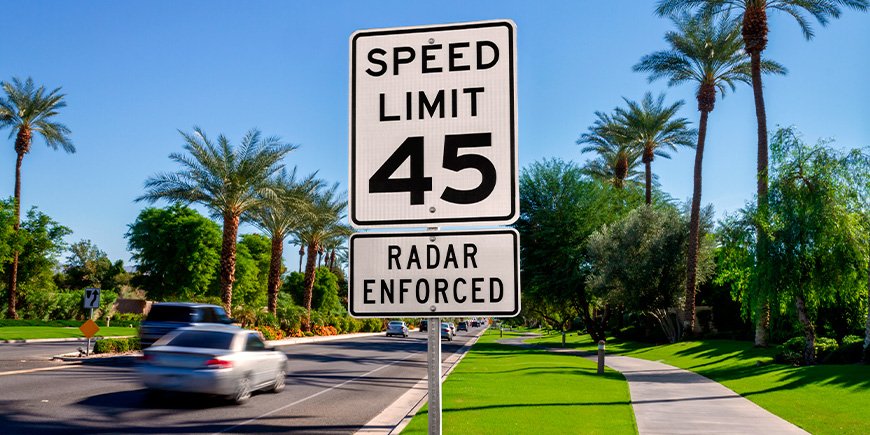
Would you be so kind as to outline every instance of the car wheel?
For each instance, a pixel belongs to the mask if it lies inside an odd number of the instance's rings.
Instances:
[[[251,396],[251,388],[250,379],[246,376],[240,379],[235,393],[232,399],[235,404],[242,404],[248,400]]]
[[[273,393],[279,393],[284,390],[285,384],[286,372],[283,370],[279,370],[274,383],[270,390]]]

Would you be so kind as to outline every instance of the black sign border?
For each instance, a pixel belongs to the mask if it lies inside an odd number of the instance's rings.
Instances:
[[[519,259],[519,234],[515,229],[504,228],[502,229],[457,231],[434,232],[386,232],[357,233],[350,236],[349,245],[349,260],[350,264],[348,282],[348,311],[353,318],[374,318],[395,317],[416,318],[449,317],[485,316],[500,317],[516,317],[521,310]],[[428,237],[434,236],[439,238],[444,237],[475,235],[491,235],[494,234],[511,234],[514,243],[513,270],[515,275],[514,311],[481,311],[469,312],[447,311],[405,312],[361,313],[355,312],[353,308],[353,290],[354,270],[353,266],[354,254],[354,240],[361,238]]]
[[[355,33],[351,41],[351,80],[350,135],[351,161],[349,182],[351,187],[350,192],[351,205],[349,213],[351,224],[357,227],[373,228],[391,226],[412,226],[417,223],[421,226],[442,223],[479,223],[510,224],[518,219],[517,202],[517,170],[516,95],[515,34],[515,27],[510,21],[489,21],[485,22],[381,30],[365,31]],[[510,159],[511,209],[508,215],[500,216],[445,218],[404,219],[386,220],[358,220],[356,216],[356,204],[358,203],[356,193],[356,108],[357,104],[356,95],[357,72],[355,67],[357,63],[357,40],[363,37],[417,33],[486,28],[492,27],[507,27],[510,53],[509,59],[510,113]]]

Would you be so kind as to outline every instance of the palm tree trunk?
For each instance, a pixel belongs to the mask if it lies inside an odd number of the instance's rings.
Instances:
[[[298,253],[299,255],[299,266],[298,271],[302,273],[302,264],[305,253],[304,245],[300,245],[300,248]]]
[[[693,193],[690,216],[690,227],[687,257],[687,272],[684,317],[685,330],[687,335],[692,335],[694,330],[696,306],[695,299],[696,292],[697,262],[699,242],[700,209],[702,189],[702,165],[706,134],[709,111],[701,110],[694,168],[694,180]]]
[[[645,200],[647,205],[651,205],[652,176],[651,171],[651,159],[644,159],[645,169]]]
[[[763,95],[761,68],[761,50],[753,50],[750,54],[752,83],[755,103],[757,123],[757,194],[758,208],[762,216],[766,216],[768,185],[768,167],[769,163],[765,105]],[[767,240],[762,225],[757,225],[757,266],[759,270],[757,288],[765,293],[763,289],[767,287],[766,274],[768,258]],[[769,302],[765,297],[756,324],[755,345],[762,347],[767,346],[770,311]]]
[[[273,236],[272,240],[270,264],[268,280],[268,311],[273,314],[277,314],[277,302],[282,262],[283,248],[283,237]]]
[[[232,292],[235,279],[236,253],[236,242],[239,223],[239,216],[231,213],[224,214],[223,235],[220,265],[220,282],[221,298],[225,309],[228,313],[232,313]]]
[[[27,143],[20,145],[18,143],[23,135],[21,130],[16,141],[16,145],[17,155],[15,173],[14,196],[14,210],[13,231],[17,237],[20,226],[21,181],[21,169],[23,158],[29,147],[29,134],[27,137]],[[19,265],[19,253],[17,249],[14,249],[12,255],[12,262],[9,268],[8,283],[8,300],[7,317],[11,319],[17,319],[17,277]]]
[[[316,276],[316,268],[318,245],[317,241],[313,240],[309,242],[307,253],[307,259],[306,263],[304,284],[303,303],[306,310],[306,317],[303,323],[303,327],[304,331],[309,332],[311,331],[311,323],[310,325],[312,299],[313,289]]]

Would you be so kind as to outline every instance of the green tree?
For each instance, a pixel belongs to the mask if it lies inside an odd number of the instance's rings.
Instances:
[[[75,153],[75,148],[69,138],[70,130],[64,125],[55,120],[59,110],[66,106],[65,95],[60,92],[60,87],[48,92],[44,86],[37,87],[31,77],[22,82],[19,78],[13,78],[11,82],[0,82],[0,86],[6,94],[4,98],[0,98],[0,129],[11,128],[10,137],[15,136],[14,146],[17,156],[15,170],[14,199],[14,215],[13,228],[16,233],[20,227],[21,181],[21,169],[24,156],[30,151],[34,133],[42,137],[47,146],[55,150],[60,148],[69,153]],[[22,251],[14,250],[9,272],[7,273],[8,297],[7,315],[11,318],[17,318],[16,308],[17,304],[17,285],[19,277],[19,256]]]
[[[751,80],[749,56],[744,52],[739,23],[726,15],[715,21],[711,14],[693,16],[686,13],[672,18],[677,29],[666,33],[665,37],[670,49],[644,56],[638,64],[633,67],[635,71],[648,72],[650,81],[662,78],[668,79],[668,86],[690,83],[696,86],[697,107],[700,113],[695,159],[687,260],[687,273],[683,319],[687,332],[693,331],[695,316],[695,297],[697,285],[697,266],[702,185],[702,166],[709,113],[714,109],[717,91],[724,96],[728,88],[734,91],[738,82],[749,84]],[[761,63],[762,72],[784,74],[786,69],[774,62],[766,60]]]
[[[316,174],[312,174],[301,180],[296,180],[296,167],[289,174],[283,170],[274,178],[270,181],[274,194],[264,198],[260,205],[252,209],[246,218],[264,232],[271,239],[270,262],[268,269],[268,312],[275,314],[277,310],[277,299],[281,276],[284,271],[283,260],[283,242],[289,234],[300,226],[309,213],[310,205],[307,201],[311,195],[323,182],[314,178]]]
[[[67,262],[64,268],[65,278],[64,287],[71,288],[102,287],[102,282],[108,275],[113,265],[111,261],[105,253],[89,240],[82,240],[71,245],[69,249],[70,253],[67,258]]]
[[[588,249],[592,271],[589,283],[594,292],[609,304],[623,306],[627,311],[644,313],[655,318],[672,343],[681,337],[681,326],[668,312],[676,306],[683,294],[682,289],[686,276],[685,261],[689,223],[672,207],[655,208],[651,206],[642,206],[632,211],[623,219],[603,227],[589,237]],[[711,244],[704,244],[701,248],[705,262],[700,267],[699,281],[704,281],[712,272]],[[705,222],[709,223],[713,211],[707,210]]]
[[[815,363],[814,345],[816,336],[814,318],[820,303],[835,301],[848,305],[861,305],[870,252],[867,241],[870,225],[866,218],[868,192],[862,192],[870,182],[870,157],[857,150],[845,155],[823,142],[810,146],[804,143],[795,131],[790,128],[777,130],[771,143],[772,169],[767,212],[760,215],[768,238],[771,274],[776,288],[794,303],[795,310],[806,339],[804,358],[806,365]]]
[[[269,240],[259,234],[245,234],[237,245],[236,264],[236,280],[234,284],[234,292],[235,305],[244,307],[257,313],[266,304],[267,300],[266,289],[269,261]]]
[[[53,277],[54,271],[59,267],[57,258],[67,247],[64,238],[71,233],[70,229],[58,223],[34,207],[29,210],[14,238],[14,242],[20,254],[19,258],[18,279],[20,295],[19,304],[26,305],[28,297],[31,291],[47,288],[54,289]],[[11,270],[7,268],[3,272],[3,278],[8,281]]]
[[[841,15],[843,6],[861,11],[865,11],[870,3],[866,0],[659,0],[656,11],[660,15],[669,15],[687,10],[699,9],[703,14],[727,13],[733,10],[740,11],[741,30],[745,50],[750,56],[750,69],[757,124],[757,208],[763,211],[767,204],[769,155],[768,151],[768,131],[766,123],[766,111],[763,93],[761,52],[767,47],[769,29],[767,16],[768,10],[786,13],[796,19],[807,41],[815,35],[806,13],[812,16],[823,26],[827,25],[830,18],[837,18]],[[756,333],[755,342],[757,346],[766,346],[769,322],[769,305],[764,305],[756,323]],[[765,270],[764,262],[767,261],[766,236],[762,233],[763,229],[757,228],[761,242],[755,253],[760,256],[759,264]],[[770,285],[767,283],[760,283],[756,287]],[[759,274],[758,279],[767,280]]]
[[[607,183],[591,179],[575,164],[559,160],[546,160],[533,163],[522,171],[520,178],[520,216],[515,225],[521,236],[522,285],[524,289],[524,310],[535,310],[542,318],[544,313],[560,322],[550,314],[558,314],[547,307],[571,307],[581,317],[588,332],[597,341],[605,338],[605,328],[610,312],[607,306],[599,305],[587,287],[587,280],[591,271],[586,248],[589,236],[603,224],[615,221],[632,209],[643,203],[643,190],[629,186],[620,190]]]
[[[221,244],[221,235],[219,226],[193,209],[179,204],[174,204],[166,208],[147,208],[141,211],[135,222],[129,225],[127,234],[128,246],[139,273],[133,280],[134,284],[146,290],[149,298],[157,301],[171,299],[191,300],[196,296],[204,296],[208,294],[210,286],[216,279],[216,272],[219,266],[219,251]]]
[[[641,183],[642,174],[638,169],[642,151],[628,140],[621,124],[614,120],[613,116],[602,112],[595,112],[597,119],[577,141],[577,145],[586,145],[581,149],[581,153],[594,152],[599,156],[584,166],[584,171],[591,176],[612,184],[618,188],[622,188],[626,181]]]
[[[316,277],[311,296],[311,307],[313,311],[330,312],[341,311],[343,307],[340,301],[339,293],[340,289],[338,278],[334,273],[324,266],[317,269]],[[295,302],[299,303],[305,300],[306,296],[306,274],[298,272],[292,272],[286,276],[282,285],[281,291],[290,294]]]
[[[258,130],[251,130],[244,136],[239,147],[235,149],[224,135],[219,135],[216,143],[209,140],[203,131],[197,127],[192,134],[181,132],[187,154],[173,153],[169,158],[183,167],[179,172],[159,174],[145,181],[146,193],[137,199],[152,202],[162,199],[181,202],[202,204],[223,221],[223,231],[220,260],[220,290],[222,303],[229,313],[232,309],[232,291],[235,278],[237,234],[242,214],[259,205],[265,197],[271,195],[268,180],[283,167],[281,161],[285,155],[297,147],[283,142],[277,137],[263,138]]]
[[[310,316],[312,308],[312,293],[318,270],[317,261],[318,254],[324,246],[324,241],[331,240],[336,237],[345,238],[350,234],[350,228],[343,223],[347,202],[343,193],[339,194],[337,183],[329,187],[321,187],[311,193],[308,202],[311,206],[310,211],[306,218],[294,232],[295,239],[304,242],[307,247],[304,288],[302,307],[306,309],[306,317],[303,323],[303,329],[309,332],[311,327]]]
[[[688,127],[690,123],[686,118],[677,118],[676,114],[683,105],[683,100],[667,106],[664,101],[666,95],[662,94],[657,98],[653,98],[652,94],[648,92],[640,102],[629,100],[624,98],[627,108],[617,107],[614,118],[616,122],[622,124],[621,128],[624,133],[626,140],[641,151],[641,159],[645,166],[646,204],[652,204],[652,176],[651,164],[656,156],[670,158],[669,151],[676,151],[678,146],[694,147],[696,131]]]

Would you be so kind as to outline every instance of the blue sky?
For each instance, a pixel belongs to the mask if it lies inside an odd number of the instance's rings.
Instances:
[[[44,1],[8,2],[3,9],[4,38],[0,42],[0,80],[30,76],[48,87],[62,86],[69,102],[60,119],[70,127],[77,154],[52,151],[38,138],[23,164],[23,207],[35,206],[74,231],[67,241],[92,240],[113,259],[130,260],[124,234],[145,204],[134,202],[148,176],[177,169],[167,156],[181,149],[182,141],[177,131],[199,126],[212,136],[223,133],[236,143],[253,126],[301,147],[285,160],[304,173],[319,171],[320,177],[347,186],[348,38],[354,30],[508,18],[517,23],[520,167],[548,157],[582,162],[588,159],[574,142],[593,120],[595,110],[609,111],[622,102],[621,96],[639,100],[646,91],[667,92],[668,100],[686,99],[682,115],[697,123],[698,114],[691,86],[668,89],[663,81],[649,84],[644,75],[630,71],[641,56],[666,47],[662,37],[671,23],[653,14],[654,3],[626,0],[602,2],[582,1],[252,1]],[[865,78],[870,70],[870,14],[847,11],[825,29],[815,23],[817,37],[807,43],[793,19],[780,14],[770,16],[771,31],[766,56],[787,66],[790,75],[765,80],[768,126],[795,125],[809,142],[832,137],[840,147],[870,146],[870,86]],[[714,204],[718,215],[738,209],[753,196],[755,181],[755,120],[751,89],[745,85],[718,102],[710,120],[705,156],[703,202]],[[652,164],[664,190],[682,201],[691,197],[693,151],[682,150],[671,160],[658,159]],[[0,195],[12,195],[15,156],[11,139],[0,137]],[[297,264],[296,248],[285,249],[289,268]]]

